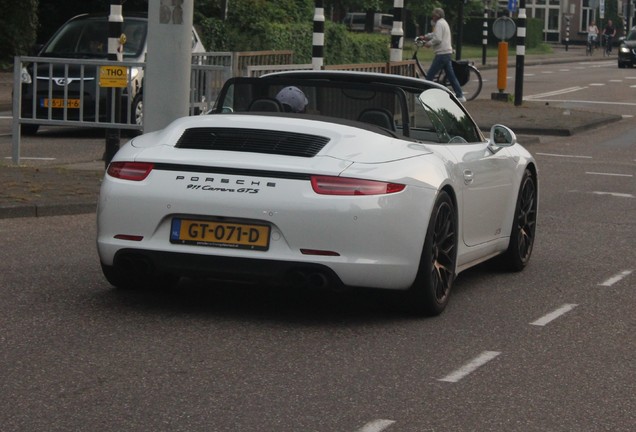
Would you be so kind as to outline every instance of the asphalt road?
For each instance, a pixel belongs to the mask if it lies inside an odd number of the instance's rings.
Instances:
[[[169,292],[128,292],[111,289],[101,275],[95,248],[95,215],[0,219],[0,254],[0,430],[17,431],[120,430],[159,431],[365,431],[636,431],[636,290],[636,180],[636,128],[628,110],[633,99],[625,76],[622,87],[608,83],[550,97],[551,104],[584,104],[586,100],[624,115],[624,120],[574,137],[545,137],[528,148],[539,161],[541,198],[537,243],[530,266],[522,273],[503,273],[487,264],[459,275],[448,309],[439,318],[417,319],[403,313],[398,295],[378,292],[328,293],[232,286],[186,280]],[[596,83],[616,70],[609,67],[587,78]],[[568,79],[567,87],[580,85]]]

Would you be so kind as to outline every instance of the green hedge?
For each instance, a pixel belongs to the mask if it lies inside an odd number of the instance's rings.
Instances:
[[[260,23],[259,27],[248,35],[239,34],[223,21],[213,18],[202,20],[200,25],[202,38],[207,49],[211,51],[248,51],[271,50],[294,50],[294,63],[311,63],[312,55],[313,23]],[[325,64],[339,64],[377,62],[384,62],[390,59],[390,36],[386,35],[349,32],[343,25],[327,21],[325,25]]]

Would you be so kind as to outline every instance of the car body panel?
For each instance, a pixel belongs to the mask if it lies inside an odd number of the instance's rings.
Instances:
[[[618,66],[621,67],[629,66],[632,67],[636,64],[636,27],[631,29],[631,30],[625,38],[621,38],[619,45],[618,52]]]

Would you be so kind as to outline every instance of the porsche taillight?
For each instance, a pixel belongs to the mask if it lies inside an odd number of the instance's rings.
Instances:
[[[379,195],[396,193],[405,189],[405,185],[402,184],[368,180],[330,176],[311,176],[312,189],[318,194],[329,195]]]
[[[125,180],[136,181],[142,181],[147,177],[154,167],[154,164],[142,162],[112,162],[108,167],[107,173],[112,177]]]

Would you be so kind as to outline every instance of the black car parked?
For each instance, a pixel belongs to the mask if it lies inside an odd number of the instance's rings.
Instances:
[[[626,37],[621,39],[618,51],[618,68],[624,68],[627,66],[633,67],[636,63],[636,27],[633,27],[629,33]]]
[[[141,126],[143,118],[143,79],[144,71],[142,67],[129,67],[129,86],[122,88],[121,111],[121,119],[113,118],[112,111],[108,109],[107,99],[111,93],[109,88],[99,88],[99,64],[83,64],[80,60],[106,60],[108,56],[108,15],[83,14],[75,17],[66,22],[38,52],[36,56],[42,58],[61,59],[58,63],[43,61],[37,63],[37,73],[34,73],[34,63],[24,68],[21,75],[22,87],[21,112],[23,119],[119,122]],[[126,14],[124,18],[122,29],[125,39],[123,46],[123,61],[144,62],[147,50],[147,43],[146,39],[148,22],[146,14]],[[193,27],[192,32],[192,52],[206,51]],[[39,124],[25,122],[22,126],[22,134],[33,134],[37,132]]]

